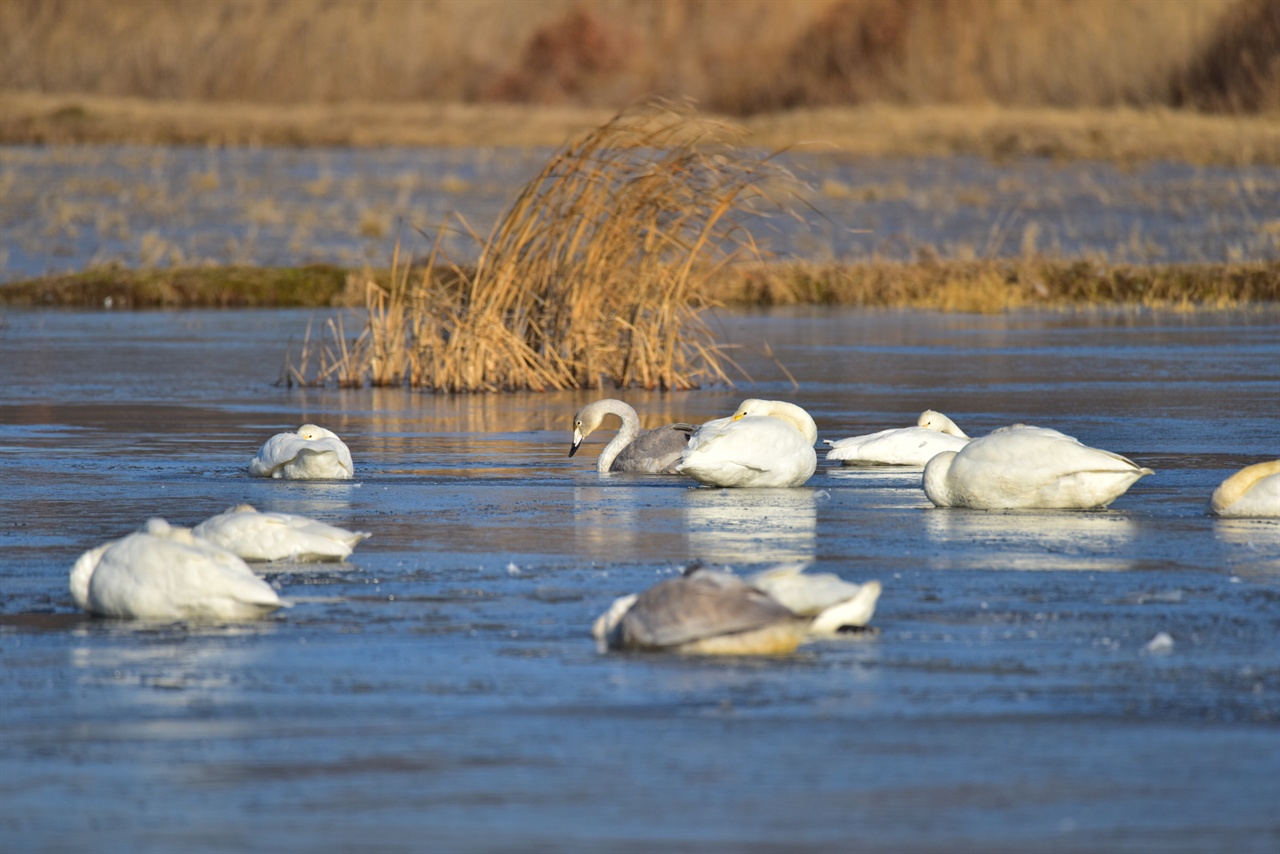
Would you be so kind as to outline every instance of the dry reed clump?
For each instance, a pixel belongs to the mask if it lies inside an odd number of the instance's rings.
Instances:
[[[483,245],[475,268],[462,269],[442,258],[438,242],[420,273],[412,276],[396,255],[389,285],[367,284],[367,326],[354,344],[347,345],[338,329],[331,330],[340,353],[325,362],[334,366],[318,377],[291,370],[294,381],[313,382],[336,376],[342,384],[401,384],[444,392],[565,389],[603,386],[685,389],[707,382],[726,381],[728,358],[701,319],[706,281],[741,253],[760,258],[761,253],[744,220],[786,210],[773,195],[785,189],[792,177],[768,157],[755,157],[739,146],[733,128],[700,120],[689,111],[655,104],[622,113],[559,150],[524,188]]]

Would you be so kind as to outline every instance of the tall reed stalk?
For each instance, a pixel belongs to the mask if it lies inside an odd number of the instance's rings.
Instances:
[[[402,384],[445,392],[560,389],[603,386],[686,389],[708,382],[728,381],[728,358],[702,318],[708,281],[741,255],[759,260],[761,252],[747,222],[789,210],[778,194],[788,192],[793,178],[769,156],[752,154],[732,127],[699,119],[692,111],[663,103],[629,109],[560,149],[525,187],[482,245],[475,268],[463,269],[444,259],[438,241],[415,284],[396,256],[389,286],[367,286],[367,329],[342,353],[343,367],[335,372],[345,383]]]

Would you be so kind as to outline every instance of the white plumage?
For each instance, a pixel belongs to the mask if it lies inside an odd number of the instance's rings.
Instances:
[[[1212,494],[1210,505],[1211,512],[1218,517],[1238,518],[1249,517],[1272,518],[1280,517],[1280,459],[1247,466],[1226,479]]]
[[[787,402],[749,399],[741,404],[731,417],[708,422],[700,427],[689,443],[676,470],[704,484],[719,487],[791,487],[801,485],[811,477],[816,467],[817,428],[813,420],[803,408]]]
[[[313,424],[304,424],[295,433],[280,433],[267,440],[250,463],[249,472],[253,476],[295,480],[316,479],[351,479],[355,471],[349,449],[337,435],[331,431]]]
[[[371,536],[368,532],[355,532],[301,516],[277,512],[261,512],[244,503],[197,524],[192,531],[195,535],[248,561],[339,561],[348,557],[359,542]]]
[[[236,621],[259,618],[285,604],[268,584],[257,577],[241,558],[193,535],[190,529],[171,526],[162,519],[151,519],[142,530],[85,552],[76,562],[70,574],[70,591],[77,606],[94,614],[118,618],[164,621]]]
[[[929,500],[939,507],[965,507],[981,509],[1084,509],[1106,507],[1140,478],[1154,473],[1117,454],[1084,445],[1074,438],[1048,428],[1014,425],[970,441],[962,450],[940,452],[924,467],[923,486]]]
[[[971,440],[948,416],[932,410],[927,410],[919,416],[916,426],[883,430],[875,433],[838,440],[825,440],[831,447],[825,460],[853,463],[906,466],[923,466],[934,456],[943,451],[958,451]]]

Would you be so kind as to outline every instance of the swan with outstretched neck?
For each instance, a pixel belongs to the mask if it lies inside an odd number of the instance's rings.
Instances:
[[[601,399],[583,407],[574,415],[574,430],[569,456],[574,456],[587,436],[600,427],[605,419],[611,416],[619,419],[620,426],[615,436],[601,451],[597,461],[597,472],[636,472],[662,474],[674,474],[683,452],[697,427],[691,424],[673,423],[646,431],[641,430],[640,421],[635,409],[623,401],[614,399]]]

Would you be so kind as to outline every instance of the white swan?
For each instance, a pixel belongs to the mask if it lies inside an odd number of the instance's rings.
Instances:
[[[789,487],[802,485],[815,471],[817,459],[813,445],[817,442],[817,425],[804,409],[788,402],[748,399],[742,403],[731,417],[707,422],[692,437],[676,470],[706,485],[721,487]]]
[[[304,424],[294,433],[280,433],[267,440],[249,464],[250,475],[280,479],[351,479],[354,473],[352,458],[349,449],[337,435],[331,431],[313,424]]]
[[[1140,478],[1154,473],[1119,455],[1084,445],[1076,439],[1052,429],[1020,425],[997,429],[988,435],[973,440],[959,451],[945,451],[935,456],[924,468],[923,487],[930,501],[940,507],[967,507],[981,509],[1082,509],[1106,507]]]
[[[85,552],[76,562],[70,574],[70,593],[79,608],[103,616],[131,619],[174,621],[183,620],[235,621],[258,618],[285,605],[272,588],[256,576],[242,559],[193,535],[189,529],[171,526],[162,519],[150,519],[142,530]]]
[[[873,580],[860,584],[849,582],[832,573],[811,574],[804,572],[805,564],[789,564],[761,571],[746,577],[745,582],[760,590],[795,614],[813,619],[807,629],[808,636],[832,636],[844,630],[863,628],[870,622],[882,590],[881,582]]]
[[[762,655],[789,653],[810,636],[833,634],[844,626],[863,626],[870,618],[880,591],[879,581],[840,588],[846,582],[830,583],[834,576],[802,576],[798,568],[782,568],[771,579],[769,571],[755,576],[777,592],[769,592],[729,572],[694,567],[641,593],[620,597],[593,623],[592,634],[602,649],[633,649],[697,654]],[[803,614],[788,607],[776,597],[781,595],[803,610]]]
[[[368,532],[355,532],[297,515],[275,512],[260,512],[250,505],[242,503],[193,527],[193,534],[248,561],[339,561],[348,557],[359,542],[371,536]]]
[[[943,451],[958,451],[971,440],[948,416],[932,410],[927,410],[919,416],[916,426],[883,430],[875,433],[838,440],[825,440],[831,447],[825,460],[854,463],[907,466],[923,466],[935,455]]]
[[[1280,459],[1247,466],[1222,482],[1212,494],[1210,505],[1211,511],[1216,516],[1229,518],[1246,517],[1256,517],[1273,518],[1280,517]]]
[[[645,431],[641,431],[639,418],[634,408],[619,399],[602,399],[584,406],[575,413],[573,439],[568,456],[573,457],[585,438],[600,426],[607,416],[616,416],[622,423],[616,435],[602,450],[597,461],[597,471],[603,473],[611,471],[675,474],[675,468],[697,427],[691,424],[675,423]]]

